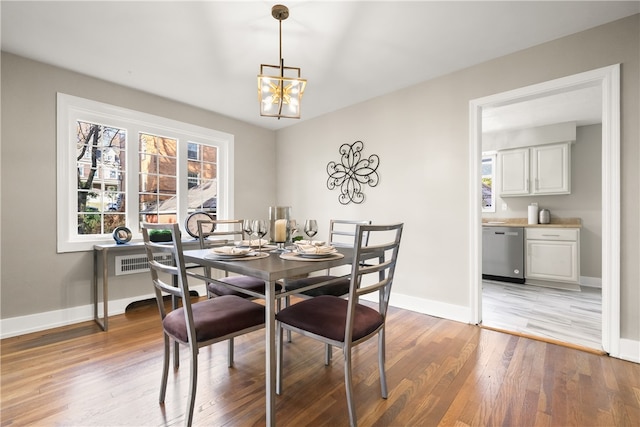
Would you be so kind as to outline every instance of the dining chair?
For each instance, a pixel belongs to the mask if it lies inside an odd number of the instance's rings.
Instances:
[[[325,282],[331,283],[323,286],[306,290],[296,294],[304,298],[325,295],[343,296],[347,294],[349,290],[350,279],[348,275],[340,276],[331,275],[331,270],[327,269],[326,274],[307,277],[286,282],[286,289],[293,291],[312,285]],[[370,220],[353,220],[333,219],[330,220],[328,244],[337,247],[354,247],[356,232],[356,228],[358,224],[367,225],[373,222]],[[326,344],[326,364],[332,357],[332,347]],[[285,306],[290,306],[290,296],[285,297]],[[287,341],[291,343],[291,334],[289,330],[287,333]],[[366,245],[368,241],[368,232],[363,237]]]
[[[390,225],[357,225],[349,291],[346,299],[331,295],[324,295],[303,300],[283,309],[276,314],[277,328],[277,359],[276,392],[282,394],[283,360],[283,330],[294,331],[328,345],[342,348],[344,356],[345,387],[350,425],[357,426],[357,420],[353,397],[352,362],[352,348],[378,335],[378,359],[381,390],[381,396],[386,399],[388,395],[385,370],[385,326],[390,294],[396,266],[403,225],[403,223]],[[362,295],[378,292],[378,304],[364,304],[359,301]],[[366,238],[370,238],[375,244],[364,243]]]
[[[242,229],[243,220],[210,220],[198,220],[198,233],[201,249],[205,249],[235,244],[239,240],[251,239]],[[240,275],[229,276],[228,272],[224,271],[225,277],[218,279],[220,281],[234,286],[265,295],[265,281],[248,276]],[[209,297],[215,297],[227,295],[233,295],[245,298],[254,299],[251,295],[238,290],[233,289],[217,282],[207,282],[207,292]],[[210,267],[204,267],[206,276],[211,278],[211,271]],[[281,284],[276,284],[276,292],[280,292],[282,288]]]
[[[287,291],[299,289],[311,285],[332,280],[332,284],[304,291],[299,294],[304,297],[314,297],[322,295],[327,295],[342,296],[347,294],[349,290],[349,279],[348,275],[341,279],[337,276],[331,275],[331,271],[328,269],[325,275],[313,276],[286,282],[286,287]],[[334,219],[330,221],[328,244],[337,247],[354,247],[356,234],[356,229],[357,225],[371,225],[371,220],[344,220]],[[366,245],[368,239],[368,233],[363,236]]]
[[[142,223],[142,231],[144,244],[163,329],[164,345],[163,368],[159,402],[164,403],[167,385],[171,341],[187,346],[190,352],[190,385],[185,422],[185,426],[191,426],[193,417],[197,384],[198,360],[199,349],[228,339],[228,367],[233,366],[233,338],[264,327],[265,315],[264,306],[236,296],[224,296],[192,303],[187,277],[196,277],[187,270],[184,259],[179,224],[156,224]],[[171,230],[171,243],[152,243],[149,238],[149,230]],[[162,294],[168,294],[177,299],[181,304],[173,305],[174,309],[168,310]],[[159,255],[171,255],[174,265],[165,265],[155,259]]]

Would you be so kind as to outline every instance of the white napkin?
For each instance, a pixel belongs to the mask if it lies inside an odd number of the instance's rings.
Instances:
[[[265,239],[255,239],[251,240],[243,240],[239,242],[239,246],[248,246],[255,247],[268,245],[269,241]]]
[[[296,242],[296,244],[307,245],[321,246],[325,246],[325,242],[323,241],[316,240],[312,241],[306,240],[300,240]]]
[[[232,246],[225,246],[221,247],[212,249],[214,253],[224,255],[242,255],[250,253],[250,249],[244,248],[240,248]]]
[[[337,250],[332,246],[320,246],[305,244],[301,244],[297,243],[296,246],[298,252],[306,254],[329,254],[334,252]]]

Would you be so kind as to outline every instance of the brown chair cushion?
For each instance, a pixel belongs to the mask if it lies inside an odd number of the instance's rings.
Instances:
[[[242,298],[234,296],[221,296],[192,304],[192,309],[197,341],[202,342],[227,335],[244,329],[263,324],[265,320],[265,311],[263,306]],[[187,342],[187,335],[186,322],[183,308],[179,308],[167,314],[163,322],[164,328],[168,334],[183,342]]]
[[[281,322],[310,332],[337,341],[344,341],[348,300],[337,297],[325,295],[304,300],[286,308],[276,314],[276,319]],[[354,342],[374,331],[385,322],[382,315],[372,308],[358,304],[355,313],[352,338]]]
[[[262,280],[248,276],[238,275],[240,276],[231,276],[220,279],[219,280],[223,282],[229,283],[242,288],[263,294],[265,293],[265,282]],[[224,285],[212,282],[208,284],[208,290],[212,293],[219,296],[230,295],[238,296],[244,298],[253,298],[249,295],[229,288]],[[275,287],[276,291],[280,291],[283,287],[281,285],[276,283]]]
[[[316,288],[301,292],[302,294],[313,297],[324,295],[342,296],[348,294],[350,285],[350,279],[346,277],[333,284]],[[302,288],[302,287],[330,280],[336,278],[336,276],[323,275],[325,276],[314,276],[298,280],[288,281],[286,288],[288,290],[294,290]]]

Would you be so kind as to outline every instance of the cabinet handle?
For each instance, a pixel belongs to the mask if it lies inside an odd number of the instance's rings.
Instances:
[[[547,237],[560,237],[560,235],[558,234],[542,234],[542,236]]]
[[[528,192],[529,192],[529,179],[526,179],[525,182],[525,191]]]

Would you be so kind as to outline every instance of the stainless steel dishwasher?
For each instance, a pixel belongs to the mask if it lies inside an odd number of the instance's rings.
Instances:
[[[482,275],[483,279],[493,280],[524,284],[524,227],[507,227],[483,226],[482,269]]]

